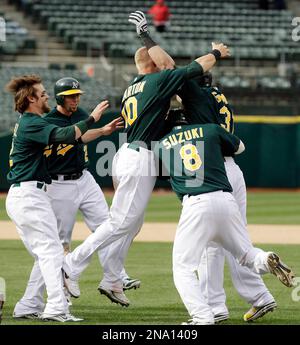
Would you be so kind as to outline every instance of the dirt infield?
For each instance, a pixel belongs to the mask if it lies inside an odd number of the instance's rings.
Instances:
[[[257,243],[290,244],[300,244],[300,225],[248,225],[248,228],[252,242]],[[173,241],[176,229],[176,223],[145,223],[140,233],[135,239],[135,241],[156,242],[171,242]],[[0,221],[0,239],[20,239],[13,223],[9,221]],[[86,225],[82,222],[77,222],[73,234],[73,240],[84,240],[90,233]]]

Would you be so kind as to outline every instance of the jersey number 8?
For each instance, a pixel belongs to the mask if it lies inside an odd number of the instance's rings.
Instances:
[[[202,161],[200,157],[197,149],[195,145],[191,144],[187,144],[183,146],[182,146],[179,152],[180,155],[183,161],[183,162],[185,169],[190,171],[194,171],[198,170],[201,166],[202,165]]]

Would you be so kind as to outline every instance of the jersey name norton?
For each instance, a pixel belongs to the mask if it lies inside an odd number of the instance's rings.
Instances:
[[[237,151],[240,141],[237,137],[229,133],[217,124],[205,124],[203,125],[187,125],[174,127],[170,133],[160,140],[159,150],[155,149],[155,154],[158,155],[164,167],[171,178],[171,182],[172,188],[181,200],[185,194],[196,195],[221,190],[231,192],[233,191],[227,177],[224,165],[224,160],[223,156],[228,156],[232,155]]]
[[[203,71],[200,65],[195,61],[186,66],[171,70],[166,70],[154,73],[143,75],[138,75],[131,84],[125,91],[122,101],[121,108],[121,113],[125,121],[125,133],[127,133],[127,142],[139,141],[146,143],[147,147],[151,148],[151,141],[159,140],[163,136],[164,124],[164,117],[168,110],[170,105],[170,99],[183,84],[187,79],[193,76],[202,75]]]
[[[49,144],[49,140],[51,133],[57,126],[50,124],[37,114],[29,113],[25,113],[20,116],[18,121],[15,126],[12,141],[12,145],[9,157],[10,170],[7,176],[7,180],[11,184],[18,182],[29,181],[39,181],[49,183],[51,183],[51,179],[47,170],[46,163],[43,153],[44,146]]]
[[[88,166],[87,146],[81,143],[77,143],[73,144],[52,144],[44,148],[44,154],[47,159],[47,163],[48,169],[51,175],[62,174],[70,174],[80,172]],[[78,108],[71,116],[67,116],[62,114],[55,108],[44,117],[47,122],[54,124],[60,127],[70,126],[82,120],[88,119],[88,114],[82,108]]]
[[[194,124],[199,124],[212,123],[219,124],[229,132],[234,133],[234,127],[233,112],[229,105],[225,96],[215,87],[200,87],[195,80],[188,80],[178,93],[182,100],[189,123]]]

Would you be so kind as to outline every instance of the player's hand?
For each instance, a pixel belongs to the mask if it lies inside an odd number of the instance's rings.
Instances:
[[[103,101],[97,105],[91,114],[91,116],[93,116],[95,120],[95,122],[99,121],[101,117],[105,110],[109,107],[109,103],[108,100],[104,100],[106,101]]]
[[[230,56],[230,52],[228,47],[222,43],[218,43],[212,42],[212,50],[216,49],[220,51],[221,55],[221,58],[225,58]]]
[[[144,32],[147,32],[148,30],[147,21],[145,15],[142,11],[135,11],[130,14],[129,17],[128,21],[136,25],[136,30],[138,35],[139,35]]]
[[[124,121],[123,117],[117,117],[119,118],[115,119],[103,127],[102,128],[102,135],[106,136],[111,134],[115,131],[124,128]]]

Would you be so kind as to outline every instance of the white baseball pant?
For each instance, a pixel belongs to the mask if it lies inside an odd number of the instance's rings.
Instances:
[[[261,274],[269,272],[267,264],[267,258],[268,254],[260,249],[253,247],[243,222],[236,202],[231,193],[220,191],[202,194],[196,196],[184,197],[182,211],[175,237],[173,251],[173,272],[175,285],[187,310],[192,318],[196,318],[203,323],[214,323],[214,313],[206,301],[201,291],[200,283],[197,272],[200,260],[204,250],[210,241],[217,242],[228,251],[237,259],[239,263],[246,266],[255,272]]]
[[[230,268],[231,276],[234,287],[242,298],[250,304],[259,307],[274,301],[274,298],[265,285],[261,277],[247,268],[240,265],[232,255],[228,251],[224,250],[220,244],[212,242],[205,249],[202,256],[198,271],[200,282],[201,290],[211,308],[212,308],[214,315],[221,314],[228,314],[228,310],[226,306],[226,296],[223,285],[225,255]],[[239,208],[243,223],[243,227],[248,238],[246,211],[246,187],[242,171],[232,157],[225,157],[225,167],[228,179],[233,189],[233,195]]]
[[[91,174],[86,169],[78,180],[62,181],[53,181],[52,184],[47,186],[47,194],[50,198],[51,205],[57,220],[57,225],[61,243],[70,243],[73,229],[76,219],[76,215],[79,208],[82,212],[85,221],[90,230],[93,231],[108,218],[108,206],[102,191]],[[122,250],[127,253],[132,239],[127,240],[127,235],[125,238],[98,252],[99,261],[103,268],[104,273],[104,277],[108,276],[106,287],[115,291],[120,291],[119,286],[115,287],[115,282],[122,278],[121,270],[124,277],[128,275],[123,269],[124,260],[121,256]],[[28,310],[34,310],[39,312],[42,308],[45,285],[44,280],[39,270],[34,266],[23,297],[16,306],[14,311],[17,315],[26,314]],[[115,256],[110,256],[109,251],[117,252]],[[118,267],[117,272],[114,266]],[[122,249],[126,246],[125,250]]]
[[[123,282],[128,276],[125,270],[124,265],[130,246],[134,238],[138,233],[143,225],[144,219],[144,212],[141,217],[136,221],[136,227],[135,225],[136,232],[132,231],[118,240],[112,243],[108,246],[101,250],[102,254],[102,260],[105,260],[106,264],[103,268],[104,275],[100,285],[106,289],[110,289],[114,291],[119,291],[118,285],[118,281],[122,280]],[[112,175],[114,188],[115,190],[118,188],[120,181],[116,169],[119,155],[117,153],[114,157],[112,167]]]
[[[58,225],[59,232],[62,243],[70,243],[73,229],[76,219],[77,210],[80,210],[89,229],[93,232],[109,217],[109,209],[103,193],[101,189],[89,171],[84,170],[82,176],[76,180],[64,181],[62,175],[58,175],[60,180],[53,180],[48,189],[48,194],[50,198],[52,207],[56,216]],[[121,291],[115,286],[123,273],[122,277],[128,276],[124,268],[124,261],[132,240],[131,236],[125,236],[124,238],[111,244],[111,245],[98,252],[99,261],[103,269],[104,274],[101,285],[105,284],[105,287],[114,291]]]
[[[67,274],[73,279],[78,279],[83,270],[86,268],[93,253],[97,250],[101,250],[121,238],[129,234],[132,238],[137,234],[140,229],[145,210],[151,195],[156,179],[156,172],[153,152],[141,147],[137,150],[128,147],[129,144],[125,143],[121,147],[116,154],[114,161],[114,170],[115,178],[118,183],[110,210],[109,218],[102,224],[79,246],[71,253],[65,256],[64,267]],[[122,282],[120,278],[114,287],[122,288]]]
[[[63,314],[68,312],[68,305],[63,290],[62,274],[61,271],[63,260],[63,248],[59,239],[56,220],[48,197],[44,189],[37,189],[37,181],[21,182],[20,187],[11,186],[6,199],[6,209],[9,216],[15,224],[18,232],[28,252],[34,257],[35,261],[30,277],[29,283],[25,292],[26,298],[19,301],[15,308],[15,315],[27,314],[43,311],[48,314]],[[47,302],[45,306],[40,294],[36,295],[34,290],[31,289],[32,285],[37,283],[44,288],[44,281],[47,292]]]

